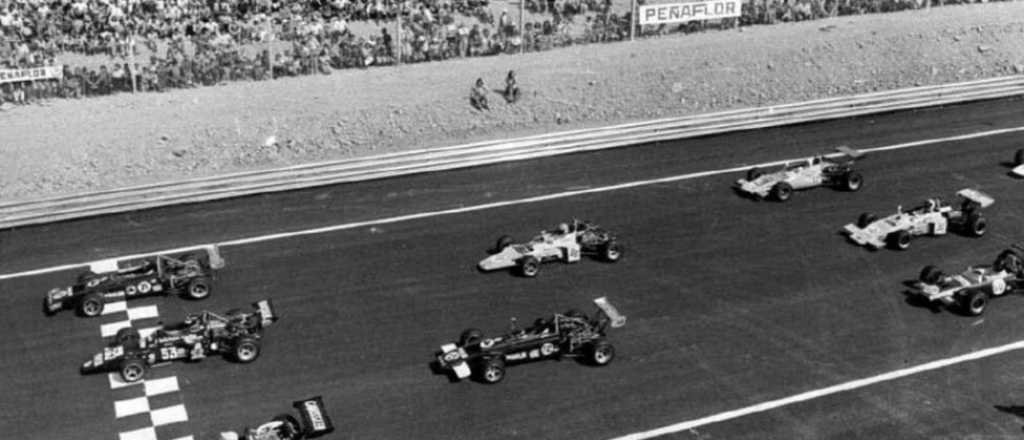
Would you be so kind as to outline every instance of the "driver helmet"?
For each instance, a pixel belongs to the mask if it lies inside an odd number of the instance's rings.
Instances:
[[[557,229],[559,233],[564,234],[568,234],[569,232],[569,227],[567,223],[560,223]]]
[[[193,314],[188,314],[185,319],[184,322],[189,331],[194,332],[200,331],[202,328],[202,323],[199,315]]]

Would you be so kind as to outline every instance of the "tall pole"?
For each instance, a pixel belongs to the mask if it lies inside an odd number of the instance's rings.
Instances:
[[[134,53],[135,49],[135,34],[136,33],[132,32],[129,37],[128,48],[129,64],[128,73],[131,77],[132,93],[137,93],[137,86],[136,71],[135,66],[136,66]]]
[[[631,4],[630,25],[630,41],[633,41],[635,38],[635,33],[637,25],[637,18],[636,20],[637,12],[637,0],[631,0]]]
[[[524,31],[524,10],[525,0],[519,0],[519,28],[520,50],[520,54],[524,53],[525,48]]]
[[[271,53],[272,25],[270,17],[268,15],[265,19],[265,25],[264,46],[266,57],[266,62],[269,76],[272,80],[274,77],[274,73],[273,54]]]
[[[396,34],[393,41],[394,51],[396,55],[396,64],[400,65],[402,62],[403,39],[402,24],[402,15],[405,4],[404,0],[399,0],[399,4],[396,23]]]

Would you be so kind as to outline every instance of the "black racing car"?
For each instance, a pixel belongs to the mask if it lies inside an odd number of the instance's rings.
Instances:
[[[83,374],[110,371],[118,371],[125,382],[135,382],[141,380],[149,367],[177,360],[198,360],[212,354],[221,354],[241,363],[250,363],[260,355],[262,330],[278,319],[269,300],[263,300],[253,304],[254,311],[248,312],[233,310],[221,315],[208,311],[188,316],[184,322],[159,328],[148,337],[142,338],[137,330],[129,327],[118,330],[113,342],[82,365],[81,370]]]
[[[481,331],[471,328],[463,332],[458,343],[444,344],[437,356],[437,365],[458,380],[473,376],[480,381],[491,384],[500,382],[505,376],[506,365],[544,359],[564,357],[582,357],[591,364],[598,366],[608,365],[615,356],[614,346],[607,341],[605,332],[609,325],[614,328],[624,326],[625,318],[602,296],[594,300],[599,309],[595,317],[589,318],[582,312],[572,310],[563,314],[555,314],[549,318],[540,318],[529,328],[516,330],[504,335],[490,338],[484,337]]]
[[[209,247],[199,253],[188,253],[173,257],[165,255],[158,255],[146,258],[129,267],[107,271],[89,271],[81,274],[74,285],[64,288],[54,288],[47,293],[44,304],[46,313],[53,314],[65,308],[75,308],[82,316],[92,317],[100,315],[103,311],[106,299],[123,297],[127,299],[157,294],[180,293],[191,299],[204,299],[211,294],[214,269],[221,269],[224,265],[216,247]]]
[[[298,419],[288,414],[280,415],[265,423],[255,428],[244,428],[241,433],[229,431],[220,433],[220,440],[300,440],[314,438],[334,431],[334,426],[332,421],[325,410],[321,395],[311,398],[293,402],[293,407],[297,409],[300,417]]]

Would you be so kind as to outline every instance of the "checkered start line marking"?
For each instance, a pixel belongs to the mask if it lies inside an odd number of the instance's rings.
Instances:
[[[188,421],[188,415],[184,403],[179,403],[159,407],[161,402],[166,402],[168,396],[180,402],[182,397],[173,395],[180,392],[179,382],[176,376],[149,378],[133,383],[124,382],[118,372],[108,374],[109,388],[120,394],[130,393],[138,396],[114,401],[114,412],[119,425],[133,425],[131,429],[119,430],[119,440],[194,440],[193,435],[180,435],[187,427],[180,425]],[[104,317],[128,318],[101,324],[100,333],[103,338],[114,337],[121,328],[136,327],[141,337],[146,338],[157,330],[159,326],[142,327],[136,324],[141,321],[159,318],[158,308],[154,305],[129,307],[123,298],[106,304],[102,313]],[[144,426],[140,428],[140,420]]]

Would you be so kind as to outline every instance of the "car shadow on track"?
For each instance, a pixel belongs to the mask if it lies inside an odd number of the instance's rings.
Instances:
[[[999,411],[1002,412],[1013,415],[1020,419],[1024,419],[1024,406],[1018,405],[994,405],[993,407]],[[1022,431],[1024,431],[1024,426],[1022,426]]]

